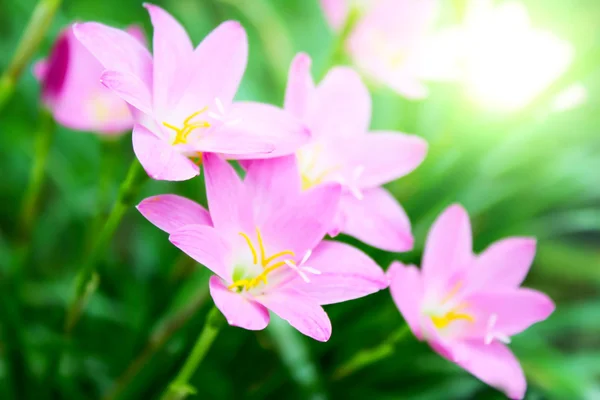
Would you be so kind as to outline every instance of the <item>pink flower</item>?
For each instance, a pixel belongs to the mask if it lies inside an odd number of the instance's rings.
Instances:
[[[34,65],[33,74],[40,82],[42,86],[41,94],[43,103],[50,109],[57,122],[71,129],[96,132],[103,134],[118,134],[132,129],[134,121],[126,102],[120,98],[100,83],[100,77],[104,69],[96,59],[75,37],[70,26],[60,33],[53,47],[48,59],[39,61]],[[143,32],[138,27],[132,27],[127,30],[135,36],[142,46],[144,42]]]
[[[138,207],[141,213],[154,224],[169,233],[172,243],[216,274],[210,281],[210,291],[215,303],[231,325],[251,330],[263,330],[269,323],[269,310],[287,321],[302,333],[320,341],[328,340],[331,333],[331,323],[321,305],[340,302],[365,296],[387,287],[387,279],[380,267],[364,253],[346,244],[322,240],[336,213],[341,191],[340,184],[325,184],[306,192],[301,192],[295,159],[291,156],[253,162],[243,182],[229,164],[215,155],[205,154],[203,158],[210,216],[197,204],[177,196],[158,196],[144,200]]]
[[[423,160],[427,150],[427,143],[419,137],[390,131],[368,132],[371,115],[371,100],[367,89],[357,73],[349,68],[341,67],[333,68],[318,86],[314,85],[310,72],[311,60],[306,54],[298,54],[294,60],[290,69],[288,85],[285,98],[285,109],[302,119],[311,128],[312,140],[296,152],[303,189],[308,189],[329,182],[340,182],[344,188],[335,221],[330,230],[333,235],[341,231],[376,247],[391,251],[408,251],[413,245],[410,222],[404,211],[389,192],[380,186],[412,172]]]
[[[321,0],[327,19],[334,29],[339,30],[349,16],[351,9],[355,9],[359,15],[357,22],[349,36],[346,44],[347,50],[355,65],[368,76],[390,87],[408,98],[422,98],[427,96],[427,88],[421,83],[422,79],[445,79],[444,75],[437,76],[439,68],[428,65],[431,58],[430,50],[433,44],[430,33],[433,24],[437,16],[438,0]]]
[[[553,312],[555,307],[551,299],[541,292],[520,287],[535,256],[536,241],[529,238],[508,238],[493,244],[480,255],[474,255],[472,251],[472,238],[469,217],[462,207],[453,204],[438,218],[429,232],[424,252],[422,270],[395,262],[388,271],[391,282],[390,288],[394,301],[415,335],[420,339],[427,340],[440,355],[456,363],[486,383],[504,391],[510,398],[523,399],[526,389],[526,382],[521,366],[507,346],[511,336],[523,331],[536,322],[543,321]]]
[[[143,114],[133,130],[133,145],[136,155],[150,176],[162,180],[186,180],[198,175],[201,152],[228,154],[232,158],[255,158],[274,157],[291,153],[308,139],[309,134],[305,127],[282,110],[270,105],[251,102],[232,102],[246,67],[248,46],[246,33],[238,22],[230,21],[224,22],[206,37],[195,50],[182,26],[169,14],[159,7],[147,4],[154,29],[153,56],[133,38],[123,31],[97,23],[77,24],[74,28],[76,36],[106,69],[102,76],[102,82]]]

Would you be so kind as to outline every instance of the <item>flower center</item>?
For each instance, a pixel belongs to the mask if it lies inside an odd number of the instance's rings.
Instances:
[[[238,232],[245,240],[251,252],[253,260],[253,265],[262,267],[262,272],[251,278],[234,279],[234,281],[228,288],[230,289],[249,290],[256,287],[261,283],[268,284],[268,274],[281,267],[291,264],[295,265],[293,258],[296,254],[290,250],[286,250],[279,252],[267,257],[260,230],[256,228],[258,251],[250,237],[246,234],[242,232]],[[282,259],[283,256],[289,256],[288,258]]]
[[[297,156],[301,178],[302,190],[307,190],[322,183],[333,174],[342,170],[340,165],[325,167],[320,162],[320,156],[323,150],[321,146],[315,146],[311,149],[302,149],[297,152]]]
[[[207,111],[208,109],[208,105],[200,110],[193,113],[186,118],[183,123],[183,127],[179,128],[167,122],[163,122],[164,126],[174,131],[175,133],[175,137],[171,145],[182,144],[186,144],[188,140],[190,133],[196,129],[201,128],[208,128],[212,125],[206,121],[193,121],[195,117]]]
[[[429,315],[432,322],[436,328],[441,329],[445,328],[452,324],[453,322],[461,320],[467,321],[470,323],[474,323],[475,321],[474,317],[463,310],[469,306],[465,302],[455,304],[454,298],[462,286],[462,282],[459,281],[448,293],[442,300],[440,304],[440,311],[430,313]]]

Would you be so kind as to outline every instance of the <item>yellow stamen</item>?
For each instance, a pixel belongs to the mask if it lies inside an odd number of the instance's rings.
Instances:
[[[257,265],[257,254],[255,249],[250,238],[245,233],[241,232],[238,233],[246,240],[246,241],[252,253],[253,259],[253,264]]]
[[[451,289],[442,300],[441,303],[444,304],[446,303],[459,292],[462,287],[463,284],[462,281],[458,281]]]
[[[200,121],[192,123],[192,119],[208,110],[207,106],[200,110],[193,113],[184,120],[183,127],[179,128],[167,122],[163,122],[164,126],[174,131],[175,131],[176,135],[171,145],[182,144],[186,144],[188,136],[194,130],[198,128],[207,128],[211,126],[208,122],[204,121]]]
[[[263,259],[262,263],[263,267],[264,267],[277,258],[282,256],[285,255],[295,256],[295,254],[293,251],[289,250],[286,250],[275,254],[271,256],[266,259]]]
[[[448,311],[445,315],[440,317],[436,316],[431,316],[431,319],[436,328],[441,329],[447,327],[451,323],[457,320],[465,320],[471,323],[475,323],[475,319],[469,314],[452,311]]]
[[[260,253],[260,264],[263,268],[262,272],[253,278],[240,279],[235,281],[227,287],[230,289],[240,288],[244,290],[249,290],[257,286],[262,282],[266,285],[268,282],[268,274],[277,269],[287,264],[286,261],[277,261],[272,265],[268,265],[278,258],[287,255],[294,257],[295,253],[290,250],[285,250],[266,258],[264,244],[259,228],[256,229],[257,236],[257,240]],[[259,265],[259,256],[257,250],[249,236],[242,232],[238,233],[245,239],[253,257],[253,265]]]

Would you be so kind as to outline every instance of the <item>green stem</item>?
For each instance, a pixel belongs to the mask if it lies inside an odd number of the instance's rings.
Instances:
[[[101,160],[99,177],[96,198],[96,207],[97,211],[93,222],[90,226],[87,236],[88,250],[89,251],[97,232],[102,228],[102,223],[107,219],[111,195],[111,183],[114,177],[114,169],[120,142],[118,138],[108,137],[100,137],[101,147]]]
[[[118,197],[99,235],[94,243],[90,254],[77,276],[76,281],[75,297],[69,307],[65,324],[65,332],[69,333],[76,323],[89,297],[95,290],[99,282],[99,275],[95,272],[96,266],[120,223],[123,216],[133,203],[141,185],[147,178],[147,176],[137,159],[134,159],[127,175],[126,179],[122,184],[120,188]]]
[[[166,390],[162,395],[161,400],[180,400],[184,399],[189,395],[195,393],[195,389],[189,384],[189,381],[207,353],[216,337],[224,320],[221,314],[217,308],[213,306],[207,316],[203,329],[196,342],[191,352],[176,378],[171,382]]]
[[[280,357],[287,368],[293,380],[302,392],[302,398],[313,399],[328,399],[323,387],[318,369],[311,357],[305,337],[301,334],[286,321],[272,314],[270,322],[267,328],[267,332],[273,341]]]
[[[207,292],[205,291],[198,295],[186,306],[171,316],[156,328],[151,335],[145,347],[142,351],[129,365],[123,374],[117,380],[115,384],[108,393],[104,396],[104,400],[112,400],[118,398],[129,384],[148,362],[165,344],[174,334],[187,324],[188,321],[195,315],[205,302],[207,298]]]
[[[37,214],[39,197],[43,184],[48,155],[50,150],[56,128],[56,124],[52,116],[49,111],[42,109],[40,116],[40,121],[36,139],[33,160],[28,184],[21,208],[17,236],[22,252],[20,255],[18,264],[22,263],[27,255],[31,239],[31,233]]]
[[[328,70],[336,65],[343,64],[346,59],[346,43],[349,37],[361,16],[360,10],[356,7],[352,7],[341,29],[335,38],[328,60],[325,64],[324,69],[321,75],[321,79],[327,74]]]
[[[61,3],[61,0],[40,0],[35,8],[13,57],[13,58],[7,69],[0,78],[0,110],[2,110],[14,91],[16,84],[24,69],[34,54],[45,35]]]
[[[363,350],[358,353],[352,358],[336,369],[332,377],[335,380],[342,379],[368,366],[393,354],[396,344],[402,339],[410,333],[410,329],[408,325],[404,325],[387,338],[384,342],[374,348]]]

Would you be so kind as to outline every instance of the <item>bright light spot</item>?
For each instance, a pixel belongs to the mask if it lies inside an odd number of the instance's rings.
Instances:
[[[490,0],[473,0],[466,16],[464,26],[447,31],[453,39],[446,38],[445,41],[453,40],[457,45],[451,46],[457,55],[455,62],[461,78],[466,85],[471,96],[476,100],[488,106],[510,110],[521,108],[526,105],[566,70],[573,58],[573,50],[570,44],[548,32],[537,30],[532,27],[526,8],[521,3],[507,2],[494,7]]]
[[[581,83],[577,83],[570,86],[558,94],[554,99],[552,109],[559,112],[568,110],[573,109],[577,107],[587,101],[588,93],[586,88]]]

